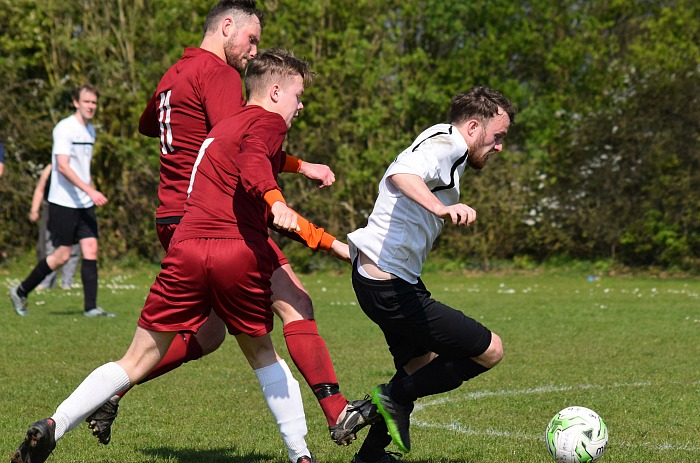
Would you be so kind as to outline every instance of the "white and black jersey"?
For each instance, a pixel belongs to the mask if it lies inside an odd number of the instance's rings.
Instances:
[[[70,155],[69,165],[82,181],[91,184],[91,162],[95,140],[95,130],[91,123],[85,125],[80,122],[74,114],[59,122],[53,130],[52,171],[48,202],[66,207],[80,209],[91,207],[95,204],[87,194],[64,177],[58,170],[56,155]]]
[[[419,176],[442,203],[447,206],[458,203],[460,195],[459,182],[465,168],[468,150],[465,140],[454,126],[447,124],[438,124],[427,129],[418,136],[411,146],[404,150],[388,168],[379,185],[379,194],[366,226],[348,234],[351,256],[356,255],[358,248],[382,270],[393,274],[411,283],[417,283],[422,271],[423,263],[442,229],[444,221],[401,193],[387,177],[396,174],[413,174]]]

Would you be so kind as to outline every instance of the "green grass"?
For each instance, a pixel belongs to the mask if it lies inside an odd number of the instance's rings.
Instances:
[[[605,278],[592,282],[572,272],[549,271],[500,275],[427,274],[424,279],[436,298],[465,311],[501,335],[507,355],[498,367],[451,392],[419,400],[412,420],[412,452],[403,458],[408,462],[473,463],[550,462],[543,439],[545,426],[554,413],[569,405],[582,405],[597,411],[609,426],[610,440],[603,462],[698,462],[700,453],[700,279]],[[277,430],[265,405],[254,375],[230,338],[216,353],[131,391],[123,401],[110,446],[99,446],[83,423],[60,440],[50,462],[171,462],[282,463],[287,460]],[[99,303],[119,316],[112,320],[94,320],[81,317],[82,291],[54,290],[30,295],[30,316],[22,319],[13,313],[5,291],[30,269],[26,265],[14,264],[9,268],[0,268],[0,289],[4,291],[0,323],[5,328],[0,344],[0,452],[5,456],[15,449],[30,422],[48,416],[94,367],[121,356],[131,340],[137,317],[158,267],[152,266],[128,270],[102,268]],[[318,323],[333,358],[343,391],[349,399],[359,398],[392,375],[392,363],[381,334],[357,306],[347,273],[301,276],[315,303]],[[321,463],[349,462],[359,443],[340,449],[328,439],[325,420],[309,389],[287,360],[302,385],[309,430],[307,441]],[[279,352],[289,360],[278,323],[273,334]]]

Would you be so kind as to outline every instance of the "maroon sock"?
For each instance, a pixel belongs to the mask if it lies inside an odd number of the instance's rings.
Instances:
[[[325,341],[319,335],[315,320],[304,319],[292,322],[284,326],[284,336],[291,358],[318,399],[325,415],[329,426],[335,425],[339,416],[347,406],[347,401],[340,391],[337,379]]]
[[[203,356],[202,349],[195,337],[192,334],[178,333],[173,340],[165,356],[155,368],[150,372],[148,376],[137,384],[142,384],[177,368],[186,362],[199,359]],[[129,389],[119,393],[118,395],[123,397]]]

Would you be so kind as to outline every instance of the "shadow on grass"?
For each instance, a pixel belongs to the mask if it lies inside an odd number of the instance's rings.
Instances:
[[[178,463],[199,463],[203,462],[212,463],[265,463],[276,462],[280,460],[279,456],[275,456],[270,454],[250,453],[244,455],[236,454],[235,448],[228,447],[224,448],[204,450],[198,449],[175,449],[167,447],[152,448],[140,449],[143,454],[153,457],[161,458],[168,461],[174,461]]]
[[[404,457],[398,458],[399,461],[409,463],[476,463],[476,460],[466,459],[454,460],[456,459],[448,459],[438,458],[436,459],[432,458],[428,460],[422,459],[411,459],[407,456],[402,456]]]

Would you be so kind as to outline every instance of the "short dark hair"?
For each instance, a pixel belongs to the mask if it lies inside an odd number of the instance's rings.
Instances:
[[[261,88],[266,86],[274,76],[282,77],[298,75],[302,77],[305,87],[311,83],[314,74],[306,61],[293,56],[291,52],[281,49],[269,49],[260,53],[248,63],[244,78],[247,96],[249,97]]]
[[[237,24],[241,17],[248,17],[253,16],[257,17],[262,29],[264,22],[264,13],[257,8],[256,0],[220,0],[209,12],[205,20],[203,31],[204,35],[215,30],[220,20],[226,15],[232,15]]]
[[[74,101],[79,101],[81,92],[84,90],[92,93],[99,97],[99,92],[95,86],[89,83],[82,83],[78,88],[73,91],[72,97]]]
[[[475,118],[483,122],[496,116],[500,108],[507,113],[511,123],[515,123],[515,116],[517,111],[513,104],[504,96],[499,92],[488,87],[480,86],[472,88],[466,92],[458,94],[452,100],[450,110],[450,118],[452,124],[459,124],[470,119]]]

